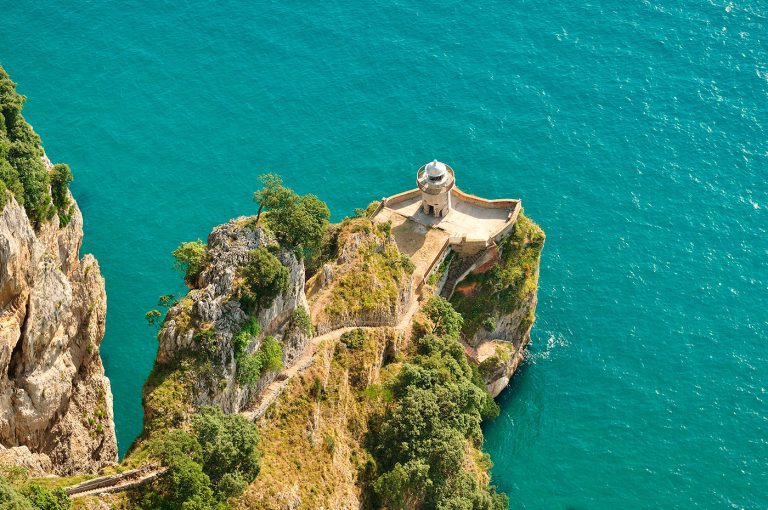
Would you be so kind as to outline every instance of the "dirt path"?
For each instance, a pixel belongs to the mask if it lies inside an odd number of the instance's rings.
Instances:
[[[275,400],[279,397],[295,375],[301,373],[312,365],[319,346],[324,342],[330,340],[335,340],[345,333],[358,329],[371,330],[386,326],[356,326],[340,328],[312,338],[304,351],[294,364],[280,372],[276,378],[263,390],[252,408],[240,413],[250,421],[258,420]],[[414,295],[411,304],[402,319],[394,328],[399,331],[405,331],[411,323],[412,318],[419,308],[419,298]]]

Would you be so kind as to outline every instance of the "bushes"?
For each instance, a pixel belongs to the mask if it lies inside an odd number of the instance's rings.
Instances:
[[[434,332],[438,335],[445,335],[457,339],[463,325],[463,318],[446,299],[438,296],[432,296],[423,308],[423,313],[431,320],[434,325]]]
[[[313,333],[313,328],[309,314],[305,308],[301,306],[293,310],[291,317],[291,328],[297,329],[306,335],[311,336]]]
[[[340,339],[341,343],[345,345],[348,349],[353,350],[357,350],[362,349],[365,339],[365,331],[359,328],[350,331],[345,333],[341,335]]]
[[[268,336],[264,340],[261,346],[257,352],[253,354],[247,354],[244,352],[237,357],[237,379],[239,384],[244,385],[251,385],[256,383],[264,372],[280,370],[283,366],[282,360],[283,356],[282,346],[274,337]]]
[[[184,242],[171,253],[175,259],[175,265],[177,269],[184,273],[184,278],[186,283],[191,286],[195,285],[199,276],[208,263],[208,258],[206,246],[201,240],[189,242]]]
[[[261,330],[260,325],[255,317],[250,317],[248,320],[238,333],[233,340],[233,348],[236,359],[237,358],[245,353],[247,347],[254,337],[258,336]]]
[[[312,258],[320,248],[329,222],[330,212],[326,204],[314,195],[310,194],[300,196],[290,189],[284,186],[280,177],[274,174],[266,174],[259,177],[262,184],[262,189],[254,193],[254,199],[259,205],[257,220],[261,217],[262,209],[268,210],[267,225],[276,235],[281,244],[294,251],[299,258],[304,257]]]
[[[19,490],[16,489],[3,478],[0,476],[0,507],[4,510],[66,510],[70,509],[72,505],[71,501],[61,488],[49,490],[33,483]]]
[[[288,270],[277,257],[264,248],[260,247],[249,252],[247,263],[239,269],[239,275],[242,280],[238,287],[239,298],[247,303],[266,307],[270,305],[274,298],[286,290],[288,286]]]
[[[20,204],[24,206],[28,217],[35,227],[52,218],[58,209],[61,227],[67,224],[74,210],[74,206],[69,204],[66,190],[72,176],[67,165],[57,165],[50,175],[42,159],[44,153],[38,136],[24,118],[21,112],[26,98],[16,92],[15,85],[4,70],[0,66],[0,191],[9,190]],[[0,211],[6,200],[5,191],[0,196]]]
[[[53,490],[49,490],[34,484],[33,484],[20,491],[31,503],[33,507],[42,510],[67,510],[71,508],[72,502],[63,490],[59,488]]]
[[[250,482],[254,480],[259,471],[258,437],[256,427],[238,415],[226,415],[218,408],[204,407],[192,421],[192,433],[177,429],[172,430],[151,441],[148,447],[151,453],[169,468],[166,474],[153,485],[140,502],[142,507],[166,510],[179,510],[223,508],[222,502],[228,498],[239,495]]]
[[[74,205],[70,203],[68,195],[68,185],[73,179],[69,166],[65,164],[55,164],[50,176],[51,186],[51,194],[53,203],[56,208],[58,215],[61,228],[65,226],[69,223],[74,212]]]
[[[373,488],[379,503],[390,510],[418,508],[427,509],[458,508],[500,510],[508,507],[506,496],[496,494],[495,488],[483,486],[466,467],[465,445],[468,440],[478,448],[482,442],[481,422],[484,417],[493,415],[495,404],[465,357],[463,348],[457,339],[462,322],[460,317],[444,299],[432,298],[423,310],[435,324],[435,330],[442,335],[427,334],[415,339],[416,353],[389,384],[395,400],[395,406],[378,417],[378,423],[371,424],[369,441],[377,466]]]

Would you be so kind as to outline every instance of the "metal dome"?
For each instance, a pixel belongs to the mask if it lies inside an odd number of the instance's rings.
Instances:
[[[444,163],[440,162],[435,159],[431,162],[426,165],[425,168],[427,175],[430,179],[437,179],[443,176],[447,173],[447,168]]]

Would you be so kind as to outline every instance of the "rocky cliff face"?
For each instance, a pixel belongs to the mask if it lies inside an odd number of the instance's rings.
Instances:
[[[535,317],[537,298],[540,256],[545,240],[544,232],[528,218],[521,214],[511,236],[496,247],[492,247],[487,256],[478,257],[476,268],[457,284],[451,302],[464,317],[465,323],[462,333],[470,355],[479,365],[489,391],[495,398],[508,384],[510,379],[524,359],[526,348],[530,340],[530,333]]]
[[[99,348],[105,329],[106,303],[104,284],[97,261],[90,255],[78,258],[83,236],[81,213],[74,202],[73,216],[66,227],[60,228],[58,218],[48,221],[35,232],[24,210],[10,195],[0,215],[0,440],[2,461],[37,466],[42,470],[53,469],[60,474],[94,471],[117,460],[117,450],[112,411],[112,396],[99,353]]]
[[[290,366],[307,344],[311,332],[295,323],[297,310],[307,311],[308,307],[304,291],[305,272],[304,265],[291,251],[280,248],[272,236],[260,227],[253,227],[253,218],[240,217],[215,228],[208,238],[207,251],[209,262],[199,277],[198,285],[170,309],[159,335],[158,366],[167,365],[180,357],[192,355],[198,357],[205,350],[205,366],[185,390],[194,407],[205,405],[216,405],[228,413],[239,412],[249,405],[256,394],[275,377],[275,372],[265,372],[256,384],[239,384],[237,378],[237,364],[233,339],[251,318],[260,325],[260,332],[252,337],[247,347],[249,353],[256,352],[268,335],[274,336],[282,345],[284,366]],[[262,247],[272,250],[288,272],[287,287],[269,305],[250,308],[236,298],[238,271],[248,260],[249,252]],[[201,344],[201,332],[210,332],[215,348],[206,350]],[[166,411],[144,407],[150,419],[154,413]],[[149,392],[156,391],[150,387]]]
[[[402,254],[385,226],[373,223],[369,218],[346,219],[340,226],[338,238],[339,253],[336,259],[325,264],[322,269],[308,284],[313,319],[318,335],[344,327],[365,326],[396,326],[410,305],[413,298],[413,264],[407,256]]]

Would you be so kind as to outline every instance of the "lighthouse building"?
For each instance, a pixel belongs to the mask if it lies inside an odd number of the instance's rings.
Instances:
[[[455,176],[454,171],[450,166],[435,160],[419,168],[417,175],[417,185],[421,192],[422,210],[425,214],[440,218],[444,217],[450,212],[452,204],[451,192],[455,185]]]

